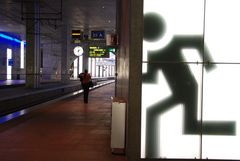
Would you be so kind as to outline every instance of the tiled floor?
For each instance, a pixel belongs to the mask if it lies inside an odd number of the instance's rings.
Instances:
[[[83,101],[82,95],[77,96],[46,105],[41,108],[21,117],[1,125],[0,126],[0,160],[3,161],[124,161],[126,160],[125,156],[111,154],[110,143],[111,106],[111,101],[110,97],[114,95],[114,83],[99,88],[90,92],[89,104],[84,104]]]

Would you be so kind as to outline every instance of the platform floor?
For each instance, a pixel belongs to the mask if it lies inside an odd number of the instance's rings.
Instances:
[[[111,153],[110,142],[111,109],[111,101],[110,97],[114,95],[114,83],[98,88],[90,92],[88,104],[84,104],[82,94],[60,100],[56,102],[45,104],[25,115],[0,125],[0,160],[5,161],[125,161],[127,157],[120,155],[115,155]]]

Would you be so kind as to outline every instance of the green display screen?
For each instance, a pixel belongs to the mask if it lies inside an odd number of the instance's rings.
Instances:
[[[89,47],[89,57],[102,58],[109,58],[109,52],[107,51],[105,47],[101,47],[91,46],[93,47]]]

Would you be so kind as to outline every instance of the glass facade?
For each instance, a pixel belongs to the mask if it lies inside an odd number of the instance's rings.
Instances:
[[[112,55],[108,58],[88,58],[88,69],[92,76],[93,77],[114,77],[115,75],[115,55],[113,54],[109,54]]]
[[[238,21],[240,13],[240,0],[144,0],[144,29],[142,70],[143,74],[142,79],[142,101],[141,144],[141,158],[162,158],[211,159],[240,159],[240,155],[237,151],[240,147],[240,142],[238,108],[240,104],[237,92],[240,91],[240,77],[236,74],[240,72],[240,59],[238,43],[240,23]],[[154,90],[154,95],[148,95]]]

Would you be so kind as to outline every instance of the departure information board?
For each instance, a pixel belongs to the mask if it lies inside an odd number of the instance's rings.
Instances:
[[[109,56],[109,51],[108,53],[105,47],[90,46],[92,47],[89,47],[89,57],[102,58],[108,58]]]

